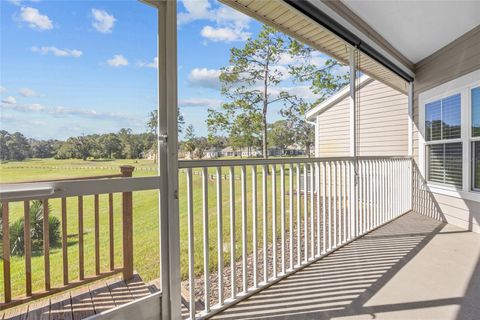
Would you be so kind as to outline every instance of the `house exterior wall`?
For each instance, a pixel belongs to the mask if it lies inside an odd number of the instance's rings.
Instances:
[[[420,135],[419,130],[420,126],[419,119],[419,94],[467,74],[480,69],[480,25],[458,39],[438,51],[417,64],[416,69],[416,75],[414,83],[414,103],[413,118],[414,122],[413,143],[413,154],[418,168],[425,165],[419,162],[419,139]],[[414,197],[414,208],[419,211],[429,215],[432,211],[438,211],[445,220],[460,227],[478,232],[480,232],[480,202],[478,202],[459,197],[430,192],[423,192],[423,197]],[[419,192],[417,189],[414,194]]]
[[[375,80],[362,87],[359,92],[360,100],[358,114],[358,156],[387,156],[408,155],[408,97],[404,94],[397,91],[380,82]],[[322,157],[341,156],[349,156],[349,136],[350,132],[349,115],[349,98],[348,96],[317,117],[318,132],[316,138],[317,154]]]

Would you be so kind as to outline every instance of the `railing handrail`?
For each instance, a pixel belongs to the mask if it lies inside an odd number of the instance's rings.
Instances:
[[[109,175],[87,176],[74,177],[70,178],[50,179],[39,180],[21,181],[8,182],[4,183],[0,183],[0,187],[4,185],[22,184],[29,183],[47,182],[68,181],[86,180],[103,179],[117,178],[124,177],[123,174],[111,174]]]
[[[152,177],[139,177],[112,179],[66,180],[68,181],[37,182],[18,184],[8,184],[0,185],[0,201],[22,201],[40,199],[45,199],[102,194],[160,189],[160,176],[154,176]],[[41,195],[35,194],[36,190],[52,190]]]
[[[277,158],[267,158],[233,159],[209,160],[178,160],[178,169],[211,167],[224,167],[233,166],[254,165],[277,164],[313,163],[319,162],[338,161],[367,160],[393,160],[397,159],[400,160],[413,159],[409,156],[398,155],[400,156],[368,156],[346,157],[313,157],[309,158],[305,157]]]

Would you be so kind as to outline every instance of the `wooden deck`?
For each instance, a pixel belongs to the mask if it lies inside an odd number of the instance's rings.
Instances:
[[[137,273],[132,280],[125,281],[118,277],[111,278],[92,283],[77,289],[69,291],[53,296],[14,307],[0,312],[0,320],[10,319],[21,320],[41,319],[58,320],[62,319],[69,320],[83,319],[88,317],[151,294],[158,291],[158,287],[154,285],[146,285]]]

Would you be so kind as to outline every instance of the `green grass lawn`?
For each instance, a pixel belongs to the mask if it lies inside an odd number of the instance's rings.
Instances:
[[[33,159],[20,162],[9,162],[0,164],[0,178],[2,183],[72,177],[114,174],[119,172],[118,166],[128,164],[136,167],[134,177],[156,175],[156,166],[151,160],[91,161],[73,160]],[[134,216],[134,267],[144,280],[148,281],[159,277],[158,197],[158,191],[139,191],[133,194]],[[202,179],[200,174],[194,174],[193,178],[194,218],[194,242],[195,272],[200,275],[203,271]],[[78,279],[78,224],[77,198],[68,198],[67,205],[69,280]],[[186,175],[182,169],[179,174],[179,187],[181,270],[182,279],[186,278],[188,270],[188,257]],[[94,233],[93,196],[84,197],[84,219],[85,275],[94,275]],[[209,227],[210,269],[215,270],[217,263],[217,217],[216,180],[208,180],[208,207]],[[100,250],[102,271],[108,271],[109,266],[108,203],[107,195],[100,195]],[[222,180],[224,259],[226,266],[230,258],[230,211],[229,180]],[[235,197],[236,221],[235,225],[236,235],[236,257],[240,256],[242,251],[241,234],[241,221],[242,214],[240,168],[235,168]],[[121,195],[117,193],[114,197],[115,265],[120,267],[122,263]],[[24,258],[12,255],[11,262],[12,284],[13,296],[24,295],[25,279]],[[52,248],[50,253],[51,279],[53,287],[62,285],[62,257],[61,248]],[[252,183],[251,168],[247,167],[247,173],[248,251],[252,251]],[[32,256],[32,278],[34,291],[43,289],[43,255]],[[261,248],[262,204],[262,183],[261,168],[257,167],[257,204],[259,235],[259,248]],[[10,224],[23,215],[23,203],[10,203]],[[61,218],[60,199],[54,199],[50,201],[52,215]],[[277,173],[277,226],[279,231],[280,219],[280,175]],[[268,212],[272,206],[271,176],[268,176]],[[3,295],[3,275],[0,279],[0,291]],[[270,231],[268,238],[272,238],[271,219],[269,219]],[[286,170],[286,189],[288,190],[288,170]],[[215,174],[215,168],[210,168],[208,174]],[[221,174],[228,174],[228,168],[224,168]],[[199,173],[202,169],[193,169]]]

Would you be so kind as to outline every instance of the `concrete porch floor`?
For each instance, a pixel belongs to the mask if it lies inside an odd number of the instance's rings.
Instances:
[[[464,320],[469,319],[480,319],[480,235],[463,230],[416,213],[411,212],[369,234],[255,295],[229,308],[212,318],[217,319],[393,319],[433,319],[437,320],[448,319]]]

